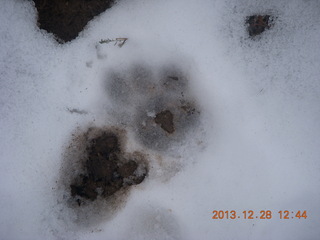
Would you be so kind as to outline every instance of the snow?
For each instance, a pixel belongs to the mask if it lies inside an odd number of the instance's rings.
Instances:
[[[1,138],[0,197],[0,239],[305,239],[317,239],[320,234],[318,219],[320,196],[320,140],[319,136],[320,124],[320,68],[319,17],[320,2],[315,0],[296,1],[208,0],[199,1],[191,0],[124,0],[91,21],[77,39],[64,45],[57,44],[51,35],[37,28],[35,9],[30,1],[1,0],[0,47],[0,117]],[[125,106],[109,98],[105,88],[110,72],[126,73],[135,65],[146,66],[154,74],[171,65],[179,68],[189,77],[192,93],[201,110],[199,126],[185,140],[173,145],[170,152],[147,150],[136,141],[133,133],[129,131],[127,149],[147,151],[151,167],[149,175],[142,184],[133,187],[127,199],[111,217],[87,227],[70,223],[72,217],[57,195],[56,184],[66,147],[77,128],[84,129],[89,126],[130,125],[133,105]],[[259,41],[247,38],[244,25],[245,17],[255,13],[270,14],[276,16],[274,27],[263,33]],[[262,210],[272,210],[273,219],[258,219],[211,219],[213,210],[236,210],[239,215],[244,211],[254,210],[256,215]],[[279,210],[302,211],[307,210],[308,218],[279,220]],[[129,40],[120,48],[111,44],[97,44],[101,39],[125,37]],[[155,114],[147,109],[147,115]],[[68,109],[78,110],[72,114]]]

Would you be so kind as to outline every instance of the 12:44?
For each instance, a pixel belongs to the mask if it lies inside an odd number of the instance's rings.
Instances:
[[[298,210],[300,211],[297,211],[294,217],[297,218],[301,219],[302,218],[306,219],[307,217],[307,212],[306,210],[302,212],[303,211]],[[277,212],[280,214],[280,219],[290,219],[289,217],[290,211],[286,210],[285,211],[281,211]],[[295,212],[290,212],[293,213]],[[292,216],[291,218],[293,218]]]

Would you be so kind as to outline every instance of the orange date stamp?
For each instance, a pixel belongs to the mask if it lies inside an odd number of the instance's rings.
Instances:
[[[211,212],[213,213],[212,219],[218,220],[221,219],[271,219],[275,218],[280,219],[307,219],[307,212],[306,210],[302,210],[292,211],[286,210],[282,211],[282,210],[278,211],[264,210],[259,211],[247,210],[241,212],[233,210],[225,210],[227,211],[219,210],[215,210]]]

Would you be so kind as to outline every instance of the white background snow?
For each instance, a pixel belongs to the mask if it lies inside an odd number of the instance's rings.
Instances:
[[[64,45],[57,44],[51,34],[37,28],[36,11],[31,1],[13,0],[0,0],[0,125],[1,131],[0,154],[0,239],[284,239],[319,239],[320,233],[320,79],[320,2],[316,0],[271,0],[267,1],[239,0],[124,0],[91,21],[77,39]],[[156,68],[170,60],[176,63],[192,75],[191,84],[202,108],[203,146],[191,154],[187,153],[188,144],[177,153],[188,158],[184,167],[168,180],[163,180],[167,171],[160,171],[158,177],[150,175],[142,184],[133,188],[125,205],[113,218],[94,227],[74,229],[58,212],[57,201],[53,188],[58,176],[64,150],[72,132],[78,127],[83,127],[93,123],[99,126],[113,122],[108,114],[109,102],[102,84],[109,68],[119,68],[136,63],[147,63]],[[244,24],[246,16],[258,13],[268,13],[276,16],[274,27],[263,33],[258,41],[249,40]],[[257,219],[211,220],[213,210],[235,210],[240,214],[245,210],[272,210],[273,218],[267,220]],[[96,50],[95,45],[101,38],[129,37],[122,49],[110,44]],[[302,211],[307,210],[307,218],[279,220],[279,210]],[[67,108],[85,110],[89,114],[83,115],[68,113]]]

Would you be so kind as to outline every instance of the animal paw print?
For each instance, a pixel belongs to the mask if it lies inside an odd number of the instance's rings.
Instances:
[[[110,71],[107,79],[106,90],[108,95],[115,105],[122,108],[118,110],[122,112],[131,119],[127,124],[132,127],[135,134],[140,143],[149,148],[155,150],[168,150],[172,145],[183,141],[189,129],[195,126],[199,118],[200,112],[195,100],[192,95],[189,83],[188,75],[176,66],[163,66],[159,71],[154,71],[143,65],[134,65],[126,72]],[[125,115],[120,115],[118,121],[122,121],[121,116]]]

